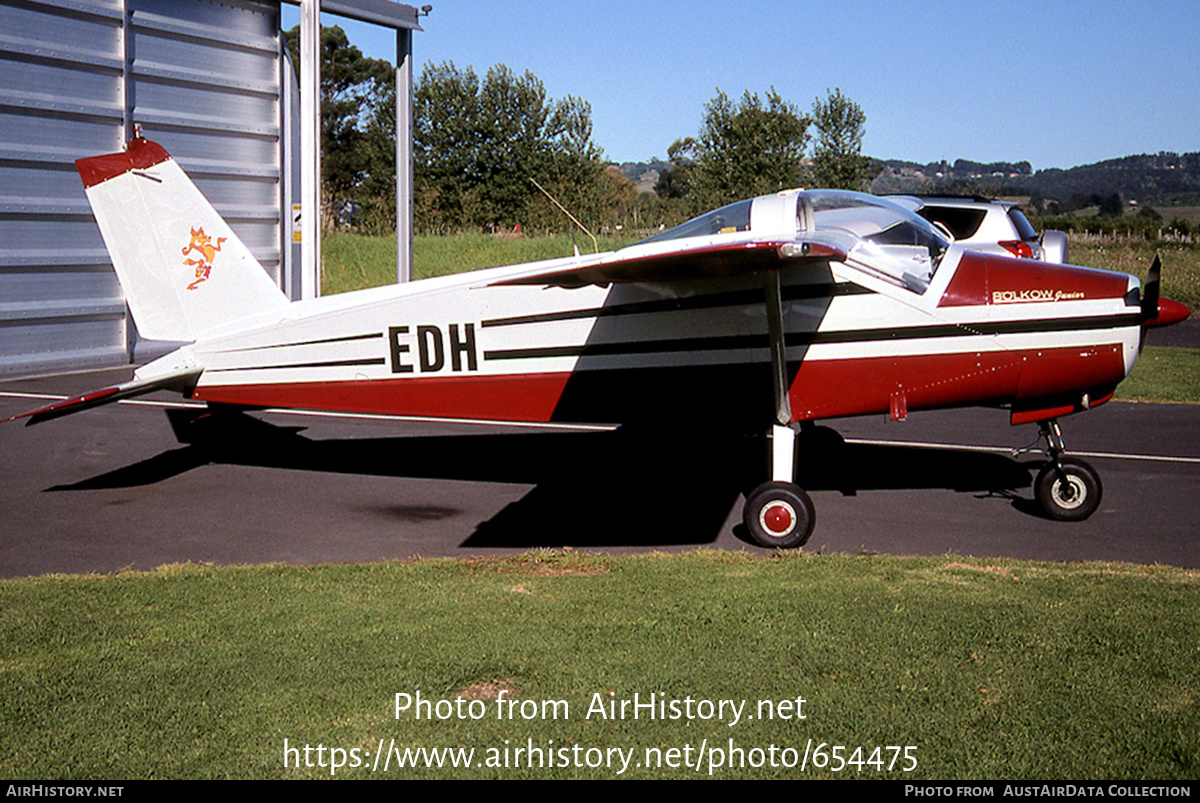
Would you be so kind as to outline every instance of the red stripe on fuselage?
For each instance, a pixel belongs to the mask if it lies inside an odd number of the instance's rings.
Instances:
[[[762,363],[705,367],[699,377],[696,366],[652,369],[663,390],[677,389],[679,396],[667,403],[655,393],[648,393],[647,369],[587,371],[573,376],[588,379],[587,392],[565,408],[559,408],[572,373],[559,373],[210,386],[197,386],[193,399],[238,405],[397,415],[529,422],[671,420],[692,413],[714,423],[733,414],[749,426],[757,426],[759,405],[746,405],[736,413],[719,397],[723,388],[735,387],[740,397],[765,399],[761,409],[769,413],[770,380]],[[1108,345],[946,354],[807,360],[800,365],[789,391],[795,420],[814,420],[888,412],[900,396],[907,411],[971,405],[1011,403],[1035,408],[1043,398],[1056,404],[1073,394],[1107,392],[1125,376],[1121,345]]]
[[[366,380],[357,381],[198,386],[192,397],[203,401],[257,407],[269,407],[406,416],[417,416],[529,422],[550,422],[570,373],[543,374]]]

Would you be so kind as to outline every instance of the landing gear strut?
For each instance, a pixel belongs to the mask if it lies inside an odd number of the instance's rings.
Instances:
[[[815,509],[807,493],[794,483],[796,433],[789,425],[792,419],[788,387],[779,271],[768,271],[765,281],[766,306],[774,388],[775,420],[771,430],[771,481],[761,485],[748,495],[743,513],[743,523],[757,543],[767,548],[796,548],[808,541],[815,525]]]
[[[1099,475],[1091,465],[1081,459],[1064,457],[1065,449],[1060,428],[1056,419],[1040,422],[1040,437],[1046,440],[1048,453],[1051,462],[1039,471],[1034,484],[1037,501],[1048,516],[1061,521],[1082,521],[1091,516],[1099,506],[1102,496],[1102,485]]]

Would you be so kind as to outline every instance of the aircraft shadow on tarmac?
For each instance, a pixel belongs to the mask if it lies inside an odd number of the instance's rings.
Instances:
[[[172,410],[167,412],[182,447],[76,483],[51,487],[49,491],[89,490],[150,485],[207,465],[235,465],[359,475],[535,485],[534,489],[484,522],[461,545],[465,547],[523,548],[554,546],[690,545],[698,543],[697,534],[712,534],[706,542],[715,541],[739,495],[759,484],[768,464],[765,438],[699,431],[689,438],[639,430],[390,437],[312,440],[299,433],[305,428],[278,426],[242,413]],[[1038,506],[1026,497],[1039,462],[1023,462],[1001,455],[959,450],[843,443],[830,429],[818,428],[814,436],[800,437],[797,483],[811,491],[836,491],[849,495],[872,490],[941,489],[1007,499],[1020,511],[1037,516]],[[439,519],[459,513],[458,509],[380,504],[376,514],[405,522]],[[733,533],[746,543],[753,543],[739,522]]]

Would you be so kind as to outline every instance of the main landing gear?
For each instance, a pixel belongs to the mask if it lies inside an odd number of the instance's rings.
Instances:
[[[743,522],[756,543],[769,548],[794,548],[803,545],[811,536],[815,523],[815,510],[811,500],[804,490],[794,484],[796,432],[789,426],[792,416],[788,392],[789,388],[783,320],[782,295],[778,270],[769,270],[764,277],[764,288],[775,412],[771,434],[771,480],[755,489],[747,498],[743,513]]]
[[[1035,496],[1043,511],[1052,518],[1063,521],[1082,521],[1091,516],[1099,506],[1102,496],[1102,485],[1099,475],[1091,465],[1081,459],[1064,457],[1065,449],[1060,428],[1055,418],[1039,423],[1039,440],[1045,439],[1050,463],[1040,470],[1034,483]]]
[[[807,493],[792,482],[794,471],[794,456],[796,433],[789,427],[776,424],[772,429],[772,480],[761,485],[748,496],[743,512],[743,522],[750,534],[759,545],[770,548],[796,548],[807,542],[815,527],[815,508]]]

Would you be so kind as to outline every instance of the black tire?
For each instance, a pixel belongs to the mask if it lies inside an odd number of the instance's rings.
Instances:
[[[791,483],[769,482],[760,486],[751,493],[746,502],[743,513],[743,522],[755,541],[763,547],[786,549],[800,547],[809,540],[815,525],[815,509],[809,496],[799,487]]]
[[[1047,466],[1040,471],[1036,479],[1035,488],[1038,502],[1047,515],[1060,521],[1082,521],[1088,518],[1098,509],[1102,496],[1102,484],[1098,473],[1085,461],[1073,459],[1062,459],[1061,470],[1053,464]]]

